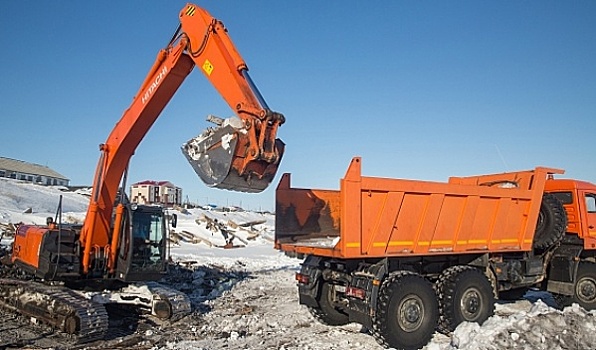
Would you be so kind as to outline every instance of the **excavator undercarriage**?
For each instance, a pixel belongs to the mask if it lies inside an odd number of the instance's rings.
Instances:
[[[75,337],[79,343],[89,342],[103,338],[108,328],[108,315],[104,306],[86,298],[75,291],[62,286],[51,286],[36,282],[11,279],[0,279],[0,306],[29,317],[33,320],[37,320],[51,326],[60,331]]]
[[[161,320],[176,321],[192,312],[190,300],[186,294],[155,282],[138,283],[130,284],[118,290],[81,291],[62,285],[49,285],[41,282],[4,278],[0,282],[0,307],[31,318],[34,322],[41,322],[71,337],[78,343],[85,343],[105,338],[109,325],[108,306],[119,308],[126,306],[134,306],[139,313],[145,313]]]
[[[156,282],[168,272],[167,239],[166,233],[168,225],[176,226],[173,222],[167,224],[166,212],[160,207],[127,204],[119,236],[122,241],[116,268],[111,274],[101,262],[105,261],[107,252],[98,250],[94,253],[95,261],[85,279],[81,272],[81,250],[77,242],[80,235],[80,225],[63,225],[48,218],[48,226],[18,225],[11,252],[3,250],[0,255],[5,255],[0,261],[0,307],[20,314],[47,325],[74,338],[77,343],[85,343],[103,338],[109,326],[109,319],[107,310],[133,306],[136,313],[150,315],[160,320],[175,321],[191,313],[191,302],[186,294]]]

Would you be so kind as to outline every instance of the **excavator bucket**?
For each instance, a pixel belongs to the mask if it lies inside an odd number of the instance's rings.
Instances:
[[[284,150],[284,144],[280,139],[275,139],[275,148],[280,156],[273,163],[262,159],[257,159],[246,161],[246,151],[250,143],[246,131],[242,126],[242,122],[236,118],[230,118],[220,122],[218,127],[208,129],[200,135],[184,143],[181,148],[183,153],[196,173],[207,186],[222,189],[242,192],[257,193],[265,190],[274,178]]]

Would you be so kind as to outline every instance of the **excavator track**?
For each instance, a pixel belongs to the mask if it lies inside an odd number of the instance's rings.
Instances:
[[[101,304],[122,305],[120,306],[130,305],[139,307],[147,311],[153,316],[161,320],[176,321],[191,313],[191,303],[189,298],[186,294],[157,282],[145,282],[133,283],[120,289],[111,291],[107,290],[91,294],[91,299],[95,302]]]
[[[70,289],[60,286],[49,286],[41,283],[9,279],[0,279],[0,307],[16,312],[47,324],[60,331],[72,336],[77,343],[85,343],[102,339],[108,328],[108,315],[103,305],[94,302]]]

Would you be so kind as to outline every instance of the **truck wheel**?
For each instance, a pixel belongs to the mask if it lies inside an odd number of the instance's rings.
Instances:
[[[588,311],[596,309],[596,264],[588,261],[583,261],[579,263],[576,277],[576,281],[574,289],[574,295],[572,296],[555,295],[555,298],[560,307],[570,306],[573,303],[577,303]]]
[[[349,323],[349,316],[345,313],[335,307],[333,302],[334,298],[334,291],[331,285],[327,282],[321,281],[321,288],[320,288],[318,301],[319,307],[317,308],[313,307],[309,307],[309,310],[314,317],[319,321],[327,325],[334,326],[344,325]]]
[[[561,240],[565,232],[567,224],[567,218],[565,210],[561,202],[553,195],[548,193],[543,195],[534,237],[533,244],[533,249],[545,249],[549,248]]]
[[[422,276],[409,272],[401,271],[389,276],[383,283],[380,290],[376,315],[373,320],[373,332],[376,339],[383,346],[401,349],[419,349],[429,342],[436,328],[438,319],[438,303],[431,283]]]
[[[491,283],[486,275],[480,269],[470,266],[454,266],[445,270],[441,275],[437,283],[437,292],[439,301],[440,315],[439,328],[444,331],[451,332],[461,323],[465,321],[470,322],[476,322],[481,324],[493,315],[495,299]]]

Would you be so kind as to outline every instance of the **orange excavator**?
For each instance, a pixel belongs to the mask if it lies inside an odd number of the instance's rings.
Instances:
[[[270,110],[249,75],[247,66],[232,42],[223,23],[198,6],[188,3],[179,13],[180,24],[170,42],[159,54],[131,105],[124,113],[104,144],[99,145],[101,154],[95,175],[89,207],[83,225],[65,225],[57,214],[55,219],[49,218],[46,226],[20,225],[14,240],[11,263],[36,277],[52,284],[11,278],[0,280],[0,305],[51,324],[60,330],[78,336],[82,342],[102,338],[108,328],[108,317],[104,307],[106,303],[126,303],[148,308],[153,315],[163,319],[177,319],[190,311],[190,302],[186,295],[155,282],[167,272],[168,251],[167,230],[177,222],[174,214],[169,218],[161,207],[130,204],[124,193],[128,163],[138,145],[186,77],[198,66],[237,115],[226,119],[214,117],[208,118],[217,125],[185,143],[182,150],[195,171],[208,186],[245,192],[259,192],[266,188],[275,175],[284,150],[284,143],[276,137],[278,127],[284,123],[284,115]],[[86,290],[84,295],[77,290]]]

